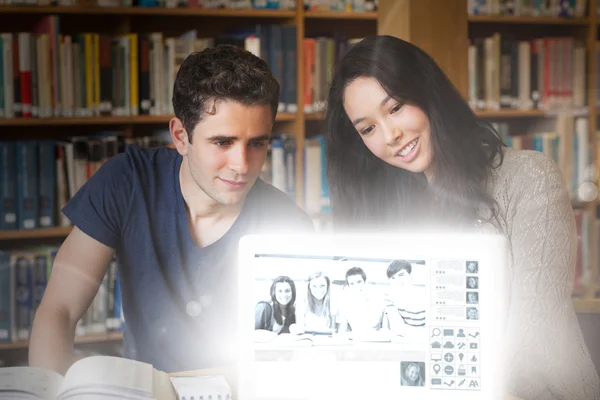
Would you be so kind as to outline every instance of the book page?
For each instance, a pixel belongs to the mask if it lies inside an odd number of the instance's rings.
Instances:
[[[35,367],[9,367],[0,369],[0,395],[5,392],[19,391],[29,393],[45,400],[54,400],[61,384],[63,380],[62,376],[55,372]]]
[[[105,356],[94,356],[80,360],[73,364],[67,373],[60,389],[59,399],[73,391],[77,391],[82,388],[88,388],[95,390],[98,394],[102,393],[102,386],[114,388],[121,388],[124,393],[149,398],[153,398],[153,367],[148,364],[132,360],[122,358]]]
[[[224,376],[220,375],[210,375],[206,376],[174,376],[170,377],[171,383],[179,398],[184,399],[219,399],[226,400],[231,399],[231,390]]]
[[[177,396],[172,385],[168,375],[164,372],[155,370],[153,372],[154,375],[153,380],[153,390],[154,398],[161,400],[177,400]]]

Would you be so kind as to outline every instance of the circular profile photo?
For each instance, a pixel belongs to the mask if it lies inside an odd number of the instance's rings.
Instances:
[[[478,277],[470,276],[466,278],[466,288],[469,289],[478,289]]]
[[[467,261],[466,264],[466,273],[469,274],[477,274],[478,272],[478,262],[476,261]]]
[[[478,320],[479,318],[479,313],[477,308],[475,307],[467,307],[466,312],[466,316],[467,320]]]
[[[425,362],[407,361],[401,361],[401,386],[425,386]]]
[[[469,304],[479,304],[479,299],[478,292],[474,292],[472,291],[466,293],[466,303]]]

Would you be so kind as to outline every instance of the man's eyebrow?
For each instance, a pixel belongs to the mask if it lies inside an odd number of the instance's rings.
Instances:
[[[380,104],[380,107],[383,107],[388,101],[392,99],[393,98],[389,95],[385,97]],[[363,117],[360,118],[358,118],[352,121],[353,126],[355,126],[366,119]]]
[[[219,135],[215,135],[210,137],[206,140],[211,141],[235,141],[239,140],[239,137],[235,136]],[[265,134],[256,137],[250,138],[249,141],[263,141],[271,139],[269,134]]]
[[[268,134],[264,134],[250,139],[250,141],[261,141],[270,140],[271,136]]]
[[[209,141],[233,141],[238,140],[238,137],[234,136],[219,135],[215,135],[208,138],[206,139]]]

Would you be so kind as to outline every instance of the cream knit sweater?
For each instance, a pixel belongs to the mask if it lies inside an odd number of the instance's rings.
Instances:
[[[500,223],[482,225],[483,231],[500,232],[509,238],[511,250],[510,286],[510,303],[506,336],[508,392],[524,400],[600,400],[600,385],[598,376],[583,340],[582,334],[572,305],[571,296],[576,258],[576,231],[571,201],[561,172],[556,164],[542,153],[534,151],[515,151],[507,148],[502,166],[494,170],[488,186],[490,192],[499,205]]]

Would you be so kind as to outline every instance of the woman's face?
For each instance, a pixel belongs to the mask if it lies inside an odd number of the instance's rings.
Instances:
[[[417,367],[413,365],[406,370],[406,376],[410,381],[415,382],[419,377],[419,371]]]
[[[286,282],[277,282],[275,288],[275,295],[277,302],[284,306],[285,306],[291,301],[292,297],[292,290],[290,284]]]
[[[367,148],[376,156],[385,162],[393,166],[417,173],[424,173],[431,180],[433,156],[430,141],[430,123],[424,112],[418,107],[400,102],[392,98],[388,94],[375,79],[362,77],[354,80],[346,87],[344,95],[344,107],[346,112]]]
[[[327,292],[327,283],[325,278],[323,277],[319,277],[310,281],[309,285],[311,293],[316,300],[322,300],[325,296]]]

